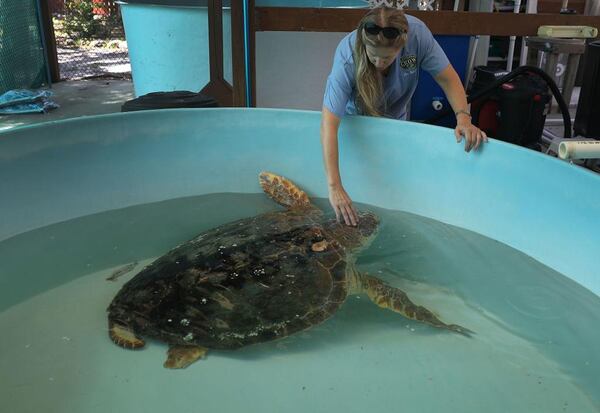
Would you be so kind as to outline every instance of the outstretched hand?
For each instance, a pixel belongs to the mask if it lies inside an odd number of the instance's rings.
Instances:
[[[329,200],[335,212],[338,222],[343,221],[347,225],[356,226],[358,223],[358,215],[352,203],[352,201],[340,183],[339,185],[333,185],[329,187]]]
[[[487,141],[487,135],[481,130],[476,126],[471,123],[469,119],[458,123],[455,129],[455,136],[458,144],[460,143],[464,137],[466,141],[465,144],[465,151],[468,152],[472,149],[477,150],[482,143]]]

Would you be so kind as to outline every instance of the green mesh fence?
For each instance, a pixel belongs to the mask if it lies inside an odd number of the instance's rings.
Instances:
[[[22,88],[37,88],[46,82],[46,71],[44,53],[36,8],[36,0],[0,0],[0,93],[13,89]]]
[[[131,79],[127,44],[125,40],[124,31],[118,5],[112,0],[62,0],[63,9],[53,8],[53,22],[57,47],[60,74],[61,80],[74,80],[96,78],[110,78]]]

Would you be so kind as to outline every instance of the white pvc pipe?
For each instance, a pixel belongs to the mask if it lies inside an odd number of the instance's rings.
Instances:
[[[585,6],[585,10],[584,14],[587,15],[596,16],[600,15],[600,2],[597,0],[587,0]]]
[[[545,120],[545,126],[560,126],[564,125],[564,120],[561,116],[560,118],[550,118]],[[572,117],[571,122],[572,125],[574,123],[574,119]]]
[[[579,141],[568,141],[564,140],[559,145],[558,154],[561,159],[600,159],[600,141],[591,140]]]
[[[514,54],[514,50],[516,38],[516,36],[510,36],[509,47],[508,53],[506,70],[510,72],[512,70]]]
[[[507,71],[512,71],[513,62],[514,56],[514,51],[516,39],[516,36],[510,36],[509,47],[508,55],[507,60]],[[519,13],[521,4],[521,0],[515,0],[514,7],[514,13],[517,14]]]
[[[520,65],[522,66],[527,64],[527,60],[528,48],[524,39],[523,37],[521,43]],[[537,5],[538,1],[536,0],[528,0],[526,4],[526,13],[529,14],[537,14]]]
[[[459,6],[460,2],[460,0],[455,0],[454,5],[454,10],[455,12],[458,11]]]
[[[471,76],[473,69],[477,51],[478,45],[480,39],[480,35],[475,35],[473,41],[468,60],[467,68],[465,72],[465,76],[464,83],[465,87],[469,87],[468,86]]]

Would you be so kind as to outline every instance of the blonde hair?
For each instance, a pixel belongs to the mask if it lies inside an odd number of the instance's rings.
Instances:
[[[355,75],[356,87],[356,105],[359,113],[374,116],[382,116],[385,112],[384,103],[382,97],[383,91],[382,76],[368,58],[365,47],[401,49],[407,42],[408,22],[404,13],[401,9],[386,7],[377,7],[370,10],[361,20],[357,28],[356,40],[353,54],[356,71]],[[394,39],[388,39],[381,34],[375,35],[367,35],[363,27],[368,23],[374,23],[382,27],[393,27],[398,29],[401,35]]]

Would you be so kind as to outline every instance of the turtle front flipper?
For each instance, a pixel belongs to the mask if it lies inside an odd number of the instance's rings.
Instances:
[[[388,285],[378,278],[363,274],[360,274],[360,285],[364,291],[375,304],[382,308],[388,309],[401,314],[407,318],[426,323],[435,327],[446,329],[469,337],[473,332],[463,327],[453,324],[447,324],[438,319],[433,313],[424,307],[414,304],[409,298],[405,292],[401,290]]]
[[[112,341],[116,344],[124,348],[136,350],[141,348],[146,344],[143,340],[137,336],[135,334],[131,329],[123,325],[113,322],[109,322],[109,335]]]
[[[259,182],[265,193],[279,204],[289,209],[308,209],[313,208],[307,195],[291,181],[281,176],[279,176],[269,172],[261,172],[259,175]]]
[[[204,357],[209,349],[200,346],[172,345],[167,352],[168,357],[164,364],[164,368],[177,369],[181,369],[185,368],[199,359]]]

